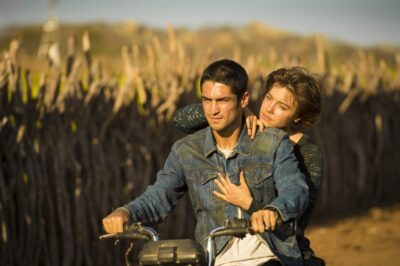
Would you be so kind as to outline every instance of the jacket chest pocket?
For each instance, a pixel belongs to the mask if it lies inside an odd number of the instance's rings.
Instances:
[[[216,197],[213,195],[213,191],[218,189],[214,181],[214,180],[218,178],[217,171],[215,170],[194,170],[192,169],[187,172],[186,178],[189,192],[192,202],[194,206],[202,206],[209,207],[212,203],[216,201]]]
[[[267,164],[259,167],[250,167],[244,171],[247,183],[251,191],[254,198],[258,201],[265,203],[265,204],[271,201],[276,195],[273,176],[273,172],[272,165]]]

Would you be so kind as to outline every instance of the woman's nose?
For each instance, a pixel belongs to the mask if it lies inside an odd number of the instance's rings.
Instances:
[[[273,104],[271,103],[267,103],[269,104],[266,104],[265,110],[270,113],[274,112],[273,111]]]

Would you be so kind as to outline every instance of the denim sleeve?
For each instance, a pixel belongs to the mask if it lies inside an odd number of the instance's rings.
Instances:
[[[178,109],[173,116],[172,120],[175,127],[179,130],[186,133],[193,133],[209,125],[205,117],[201,102],[197,104],[194,104]]]
[[[303,212],[309,203],[308,188],[304,175],[300,170],[298,166],[298,162],[293,151],[293,147],[286,135],[280,143],[275,155],[273,177],[274,177],[275,187],[277,191],[277,196],[267,207],[271,207],[277,210],[284,221],[294,218],[297,219]]]
[[[246,213],[250,216],[255,212],[259,210],[262,210],[263,208],[263,207],[262,203],[257,201],[253,198],[252,202],[248,210],[246,210]]]
[[[187,190],[187,186],[183,174],[182,167],[178,160],[176,149],[176,144],[174,144],[162,170],[157,173],[157,181],[152,185],[148,186],[145,192],[137,198],[123,207],[129,211],[132,221],[136,222],[140,221],[144,223],[159,223],[164,220]]]

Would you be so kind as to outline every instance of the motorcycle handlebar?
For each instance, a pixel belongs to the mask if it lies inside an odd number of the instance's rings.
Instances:
[[[147,240],[157,241],[159,240],[159,236],[157,232],[152,228],[151,227],[143,226],[142,223],[132,223],[134,224],[129,224],[125,225],[124,230],[123,232],[118,233],[101,235],[98,239],[103,239],[112,238],[123,239],[142,240],[140,239]]]
[[[215,245],[214,241],[215,237],[224,236],[234,236],[239,238],[243,238],[251,231],[251,227],[248,221],[244,219],[234,218],[225,222],[224,226],[216,228],[209,233],[207,240],[208,265],[213,265],[215,258]],[[124,232],[113,234],[108,234],[100,236],[100,239],[112,238],[123,239],[141,240],[142,239],[146,240],[159,241],[159,235],[153,228],[144,226],[140,223],[133,223],[135,224],[125,225]],[[277,221],[277,230],[286,235],[290,235],[294,234],[294,225],[291,221],[285,222],[280,218]]]

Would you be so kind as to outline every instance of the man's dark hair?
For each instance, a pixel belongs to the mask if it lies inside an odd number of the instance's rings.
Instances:
[[[288,68],[281,68],[272,72],[266,77],[265,90],[264,96],[271,90],[274,85],[287,88],[293,95],[297,104],[297,115],[302,119],[294,125],[299,129],[304,129],[315,123],[319,116],[322,108],[322,89],[318,81],[318,77],[314,74],[310,74],[305,68],[299,67],[290,67]]]
[[[239,100],[247,90],[248,76],[246,70],[239,64],[234,61],[227,59],[222,59],[212,63],[203,71],[200,82],[201,87],[205,81],[210,81],[222,83],[230,88],[233,94],[237,95]]]

